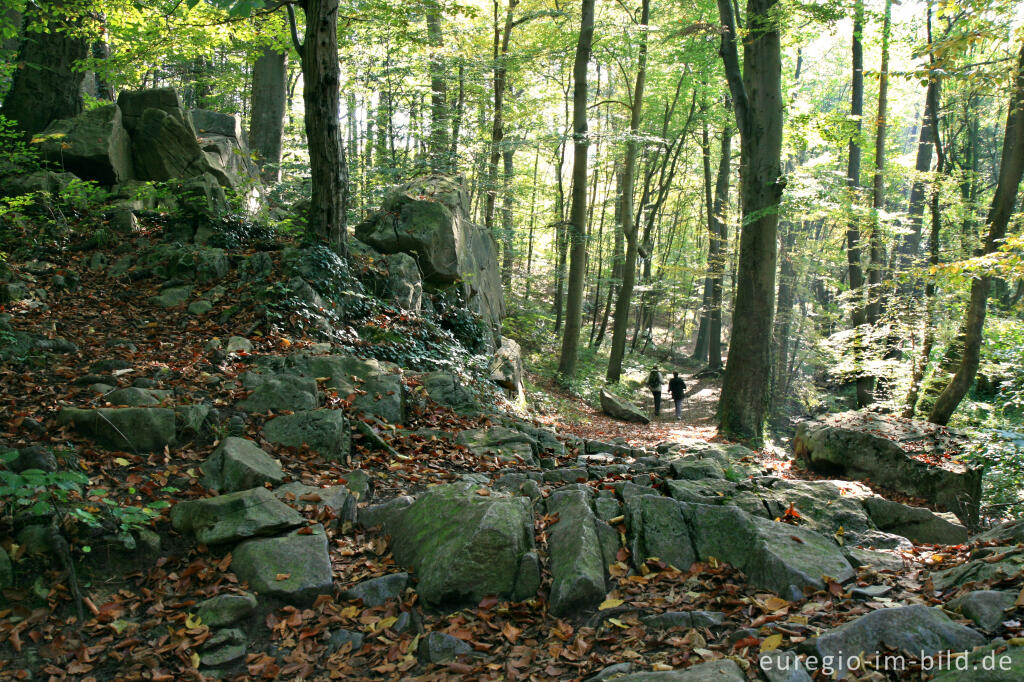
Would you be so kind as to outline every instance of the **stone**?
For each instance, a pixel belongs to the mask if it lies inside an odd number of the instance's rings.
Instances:
[[[247,540],[236,547],[233,551],[232,569],[240,579],[246,581],[257,594],[279,600],[284,603],[305,606],[311,605],[319,595],[333,592],[333,576],[326,535],[321,525],[311,526],[312,533],[308,534],[291,533],[285,536]]]
[[[343,629],[332,631],[328,638],[328,652],[332,654],[340,650],[347,645],[350,645],[349,651],[355,652],[362,648],[364,640],[364,634],[355,631]]]
[[[468,429],[460,432],[456,437],[456,443],[467,446],[478,457],[486,459],[496,458],[504,462],[536,465],[537,461],[535,455],[539,448],[536,440],[526,434],[499,426],[480,429]]]
[[[770,518],[782,518],[791,504],[800,516],[801,524],[824,535],[832,535],[842,527],[849,543],[854,541],[853,535],[873,530],[875,526],[861,502],[872,493],[861,484],[838,481],[781,481],[773,481],[770,488],[758,488],[755,492],[761,498]]]
[[[36,445],[22,448],[17,451],[17,456],[5,465],[7,469],[15,473],[20,473],[26,470],[38,470],[46,472],[53,472],[58,470],[58,464],[56,458],[50,450],[43,446]]]
[[[589,677],[585,678],[585,682],[602,682],[606,680],[616,680],[621,679],[621,676],[632,672],[634,667],[632,663],[626,662],[611,665],[604,668],[598,673]]]
[[[132,179],[134,175],[129,135],[122,122],[121,110],[113,103],[88,110],[73,118],[56,120],[33,138],[32,142],[43,158],[58,164],[65,170],[84,180],[92,180],[102,185],[109,186]]]
[[[175,410],[164,408],[103,408],[91,409],[64,407],[57,418],[61,425],[72,425],[76,430],[112,450],[140,452],[161,452],[165,446],[173,446],[176,442]]]
[[[267,361],[285,370],[306,377],[325,379],[324,386],[336,390],[341,397],[352,396],[353,408],[393,424],[399,424],[405,422],[405,398],[401,371],[396,365],[376,360],[340,354],[324,355],[311,355],[300,353],[284,358],[275,358]]]
[[[274,444],[290,447],[299,447],[307,445],[327,461],[344,460],[351,450],[351,433],[348,421],[342,410],[322,409],[302,412],[275,417],[264,424],[263,433],[266,440]]]
[[[9,176],[0,180],[0,189],[5,196],[17,196],[37,192],[53,196],[59,195],[74,181],[79,179],[74,174],[67,172],[58,172],[42,170],[29,173]]]
[[[239,409],[249,412],[264,413],[270,411],[294,410],[314,410],[319,404],[319,397],[316,379],[309,377],[300,377],[296,375],[284,373],[263,374],[254,372],[246,372],[242,377],[242,385],[253,390],[246,398],[236,404]]]
[[[690,536],[688,526],[679,502],[667,497],[646,495],[633,497],[625,503],[630,551],[635,567],[639,570],[648,558],[655,557],[681,571],[687,571],[697,558]]]
[[[388,275],[386,282],[387,294],[392,302],[400,309],[419,312],[422,306],[423,286],[420,270],[414,258],[407,254],[399,252],[386,257],[386,264]]]
[[[729,659],[720,659],[695,665],[689,668],[669,671],[631,673],[622,677],[615,678],[617,682],[746,682],[746,677],[737,663]]]
[[[178,443],[187,443],[191,440],[201,437],[207,432],[211,418],[211,406],[204,404],[189,404],[174,407],[176,439]]]
[[[846,665],[850,657],[863,653],[870,656],[878,652],[885,652],[887,647],[927,656],[950,650],[955,652],[968,651],[985,643],[986,639],[976,631],[953,621],[939,609],[922,605],[913,605],[874,611],[826,632],[810,642],[810,646],[819,659],[829,655],[839,678],[845,677],[848,671]]]
[[[386,519],[385,529],[392,537],[391,546],[396,563],[415,572],[418,578],[417,591],[422,599],[431,606],[477,603],[486,595],[520,599],[533,594],[523,594],[529,586],[517,585],[523,555],[534,550],[533,515],[529,500],[521,497],[503,496],[492,490],[488,496],[477,495],[474,486],[466,484],[448,484],[431,487],[406,509]]]
[[[560,489],[547,499],[548,514],[557,514],[559,520],[548,528],[552,581],[549,610],[556,617],[594,608],[603,601],[606,593],[604,557],[595,525],[598,521],[591,510],[589,498],[583,491]]]
[[[219,595],[203,601],[196,605],[196,614],[203,624],[211,628],[217,628],[236,623],[246,618],[256,610],[258,603],[256,597],[248,593],[236,594],[232,593]]]
[[[413,502],[413,498],[408,496],[400,496],[381,504],[368,506],[357,511],[357,520],[359,525],[364,528],[386,527],[394,523]]]
[[[247,642],[244,632],[240,629],[226,629],[215,632],[202,646],[200,658],[201,666],[208,668],[215,668],[232,664],[240,660],[245,656],[247,649]]]
[[[334,524],[355,523],[357,511],[357,497],[346,488],[342,486],[336,486],[324,488],[310,486],[297,482],[291,482],[276,488],[273,493],[284,502],[297,506],[314,505],[318,508],[328,508],[335,517]]]
[[[187,312],[192,315],[199,316],[204,315],[213,309],[213,305],[210,301],[204,300],[198,300],[188,305]]]
[[[251,353],[253,350],[252,342],[244,337],[236,336],[231,336],[228,340],[225,352],[229,353]]]
[[[939,505],[954,513],[969,526],[976,521],[981,497],[982,469],[960,463],[953,458],[944,458],[944,466],[933,465],[912,457],[925,445],[948,455],[966,447],[969,441],[965,436],[937,425],[868,412],[846,412],[800,423],[793,440],[794,453],[813,469],[831,473],[841,473],[843,478],[869,479],[874,483]]]
[[[990,555],[972,557],[970,561],[951,568],[939,571],[933,571],[931,575],[935,588],[943,591],[953,587],[967,585],[971,583],[1016,578],[1024,568],[1024,549],[1014,548],[1004,552],[999,552],[1000,556]]]
[[[945,669],[932,677],[932,682],[961,682],[966,679],[972,682],[1020,682],[1024,677],[1024,646],[1009,644],[1006,640],[997,639],[987,645],[974,650],[961,660],[957,659],[951,663],[944,660]]]
[[[358,501],[364,501],[369,500],[372,495],[373,482],[370,474],[365,471],[359,469],[355,469],[344,474],[344,485]]]
[[[481,407],[473,393],[466,389],[453,374],[445,372],[433,372],[422,375],[421,384],[430,399],[439,404],[449,408],[458,414],[469,416],[473,416],[481,413]]]
[[[443,663],[472,652],[472,647],[464,641],[446,633],[433,631],[426,634],[420,641],[417,652],[419,659],[426,663]]]
[[[501,337],[500,344],[489,363],[490,379],[503,388],[514,398],[518,400],[525,400],[525,391],[523,383],[523,369],[521,348],[518,343],[508,337]]]
[[[159,295],[152,298],[151,300],[154,304],[164,308],[173,308],[181,305],[187,301],[191,295],[192,290],[192,286],[175,286],[163,290]]]
[[[600,395],[600,405],[602,410],[605,414],[614,418],[633,423],[647,424],[651,421],[642,410],[631,403],[610,392],[607,388],[602,388]]]
[[[978,535],[975,540],[979,542],[996,542],[1002,544],[1017,544],[1024,543],[1024,519],[1015,519],[1017,520],[1006,521],[995,526]]]
[[[714,627],[724,623],[724,613],[705,611],[668,612],[640,617],[641,622],[649,628],[662,629],[669,629],[675,627],[680,627],[686,629],[693,628]]]
[[[980,590],[967,593],[948,602],[946,608],[959,613],[973,621],[980,628],[988,632],[993,632],[998,629],[1003,621],[1007,619],[1005,611],[1013,608],[1017,597],[1016,593],[992,590]]]
[[[360,600],[365,608],[380,606],[393,599],[400,599],[410,581],[408,573],[394,573],[363,581],[341,592],[341,598],[351,600]]]
[[[903,536],[917,543],[945,544],[950,545],[966,543],[968,539],[968,533],[965,527],[957,522],[956,517],[951,514],[936,513],[926,508],[912,507],[879,497],[872,497],[862,501],[875,525],[881,530]]]
[[[170,391],[161,391],[136,387],[128,387],[111,391],[104,396],[104,400],[112,405],[123,406],[141,407],[158,405],[166,398],[170,395]]]
[[[302,525],[305,521],[300,514],[280,501],[266,488],[254,488],[247,490],[196,500],[179,502],[172,507],[170,516],[172,525],[178,531],[192,535],[198,542],[206,544],[223,544],[261,535],[270,535]]]
[[[725,479],[725,474],[723,468],[720,464],[712,459],[703,459],[688,457],[674,460],[670,464],[673,475],[676,479],[689,480],[701,480],[711,478]]]
[[[204,474],[203,485],[223,493],[241,491],[262,486],[266,483],[277,484],[283,480],[284,476],[280,463],[272,457],[251,440],[235,437],[226,437],[201,467]]]
[[[464,186],[456,178],[437,174],[422,176],[392,190],[384,200],[379,211],[355,227],[356,238],[385,254],[404,252],[412,254],[416,258],[426,284],[438,287],[457,285],[463,300],[469,302],[495,332],[500,333],[500,323],[505,311],[496,243],[489,232],[469,220],[469,197]]]
[[[730,564],[745,573],[750,584],[774,591],[787,599],[803,599],[805,588],[824,589],[823,575],[841,584],[857,576],[837,545],[814,531],[750,515],[733,506],[714,506],[683,503],[683,511],[700,560],[707,560],[710,556]]]
[[[252,160],[245,135],[238,116],[202,109],[194,109],[189,112],[189,117],[196,132],[198,141],[209,163],[218,176],[223,175],[227,180],[227,185],[237,190],[256,185],[259,172]]]
[[[258,252],[245,258],[242,262],[238,269],[241,279],[246,282],[264,281],[272,274],[274,266],[273,261],[267,252]]]

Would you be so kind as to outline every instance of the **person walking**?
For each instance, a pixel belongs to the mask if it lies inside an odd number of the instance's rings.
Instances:
[[[678,371],[673,373],[673,378],[669,380],[668,389],[674,402],[675,410],[675,420],[681,420],[681,412],[683,400],[685,395],[686,387],[684,380],[680,376]]]
[[[649,374],[647,380],[647,386],[653,395],[654,403],[654,416],[656,417],[660,415],[663,379],[658,365],[655,365]]]

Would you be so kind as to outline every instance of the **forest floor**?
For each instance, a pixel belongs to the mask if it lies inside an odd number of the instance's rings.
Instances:
[[[450,614],[422,608],[413,589],[381,606],[369,609],[337,597],[322,597],[310,608],[285,607],[267,612],[247,625],[250,651],[231,679],[583,679],[614,663],[631,662],[640,670],[670,670],[724,657],[735,659],[753,680],[764,641],[792,644],[886,604],[937,602],[926,586],[928,564],[962,560],[968,548],[919,546],[904,555],[905,571],[862,571],[859,585],[887,585],[889,596],[868,602],[852,598],[836,585],[793,603],[746,584],[741,573],[722,563],[696,563],[683,572],[656,561],[643,576],[629,573],[624,553],[609,581],[609,609],[565,619],[550,615],[545,598],[552,579],[546,568],[538,597],[515,605],[491,599]],[[215,443],[189,444],[170,452],[147,454],[106,451],[56,423],[55,415],[63,405],[100,406],[103,399],[75,381],[95,371],[96,361],[116,359],[125,363],[114,378],[123,386],[137,377],[161,376],[160,387],[173,390],[175,401],[231,406],[244,392],[223,390],[210,378],[232,379],[247,369],[252,358],[233,358],[211,369],[203,347],[210,338],[247,333],[254,321],[243,314],[224,326],[213,321],[217,312],[197,319],[180,308],[156,309],[149,300],[159,289],[154,282],[114,282],[87,267],[88,254],[71,253],[46,264],[11,264],[18,273],[31,275],[42,285],[57,273],[78,275],[83,287],[77,292],[50,290],[45,306],[18,304],[7,307],[13,329],[69,340],[78,346],[76,353],[46,356],[20,366],[0,366],[0,446],[45,445],[62,453],[62,462],[90,475],[90,492],[85,502],[100,504],[97,487],[122,506],[209,496],[196,471]],[[196,662],[213,631],[193,619],[194,606],[206,597],[240,590],[228,552],[186,542],[170,528],[165,509],[150,525],[165,541],[157,557],[141,564],[122,553],[88,557],[73,543],[86,617],[79,618],[69,576],[56,560],[27,556],[1,526],[0,539],[15,560],[17,583],[0,598],[0,679],[203,679]],[[444,409],[415,410],[406,426],[387,436],[404,458],[396,462],[357,439],[352,460],[376,482],[373,503],[422,490],[428,484],[452,481],[469,472],[496,478],[499,467],[449,440],[427,439],[410,432],[423,427],[455,432],[487,425],[487,417],[463,419]],[[675,422],[667,399],[661,417],[645,427],[613,421],[585,402],[561,393],[558,399],[574,407],[562,414],[548,410],[539,420],[576,435],[604,440],[620,437],[639,447],[682,438],[716,439],[713,418],[720,380],[687,377],[688,388],[683,419]],[[328,528],[335,585],[340,589],[399,570],[381,533],[346,526]],[[306,449],[274,451],[290,478],[317,487],[344,484],[345,463],[324,462]],[[722,627],[655,631],[640,624],[643,613],[698,609],[721,612],[726,620]],[[425,664],[416,657],[418,642],[430,630],[449,633],[473,646],[473,656],[445,664]],[[309,346],[308,340],[267,335],[256,339],[253,354],[289,352]],[[331,646],[330,637],[340,629],[366,634],[361,648]],[[537,520],[537,546],[546,555],[548,516]],[[232,275],[225,282],[224,308],[244,284]],[[768,632],[766,626],[796,613],[800,625]],[[404,611],[414,615],[415,627],[399,632],[392,628]],[[323,519],[314,505],[298,504],[311,523]],[[558,466],[573,466],[574,452],[559,459]],[[247,436],[259,439],[259,424],[249,424]],[[651,409],[651,395],[643,393],[644,406]],[[597,489],[611,481],[587,481]]]

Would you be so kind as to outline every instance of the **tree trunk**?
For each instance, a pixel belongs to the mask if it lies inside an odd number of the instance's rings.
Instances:
[[[626,240],[626,254],[622,266],[622,280],[616,301],[610,355],[606,378],[609,383],[619,382],[625,350],[626,331],[635,281],[638,246],[637,237],[638,225],[634,218],[634,189],[637,157],[639,146],[638,136],[642,113],[643,97],[646,78],[647,44],[647,31],[649,20],[650,0],[643,0],[640,19],[641,41],[638,56],[638,68],[631,105],[630,129],[626,149],[622,178],[620,205],[621,230]]]
[[[736,21],[730,0],[717,0],[725,32],[722,38],[722,53],[741,139],[741,193],[743,216],[737,272],[733,330],[718,411],[719,432],[761,443],[771,387],[771,340],[774,311],[778,210],[785,183],[780,174],[783,115],[780,32],[775,16],[778,0],[747,0],[747,24],[760,28],[746,37],[743,68],[741,72],[736,43]]]
[[[701,149],[704,193],[703,197],[709,235],[706,269],[697,337],[694,344],[694,350],[691,358],[706,362],[708,356],[711,297],[712,242],[715,238],[714,231],[714,216],[712,190],[712,181],[710,143],[710,135],[708,123],[706,116],[707,108],[706,104],[701,107],[705,110],[705,116],[702,127],[702,144]]]
[[[458,82],[459,86],[458,93],[456,100],[452,126],[451,147],[449,155],[450,163],[453,170],[457,168],[458,162],[458,149],[460,137],[460,131],[465,101],[465,65],[460,62],[458,70]]]
[[[447,89],[444,60],[441,54],[443,47],[443,38],[441,20],[441,9],[438,2],[432,1],[427,5],[426,18],[428,40],[431,50],[429,66],[431,97],[429,151],[430,167],[437,171],[449,171],[452,165],[451,152],[449,146],[449,115],[447,99]]]
[[[712,264],[711,273],[712,287],[711,291],[709,337],[708,342],[708,368],[718,369],[721,365],[723,294],[723,284],[726,250],[728,243],[728,228],[726,217],[729,201],[729,189],[731,158],[731,146],[733,131],[730,125],[725,125],[722,134],[720,163],[717,174],[712,215],[713,222],[709,258]]]
[[[1007,226],[1013,211],[1019,186],[1024,175],[1024,45],[1021,45],[1005,129],[998,182],[987,219],[989,229],[983,252],[988,255],[998,249],[1005,238]],[[928,421],[939,424],[946,424],[967,392],[976,375],[979,363],[990,284],[990,276],[979,276],[972,281],[970,300],[965,323],[965,344],[959,367],[950,382],[939,396],[928,417]]]
[[[928,104],[932,97],[932,90],[938,85],[938,78],[933,76],[929,78],[926,94],[926,104],[922,118],[917,150],[915,169],[916,175],[912,184],[908,203],[909,231],[900,243],[898,264],[901,270],[907,269],[919,254],[922,234],[926,183],[922,176],[931,169],[934,138],[934,122],[930,113],[932,109]]]
[[[568,229],[570,240],[569,272],[564,331],[559,364],[559,379],[564,383],[575,378],[578,358],[579,336],[581,330],[585,263],[587,253],[586,230],[587,173],[589,140],[587,121],[587,73],[594,30],[594,10],[595,0],[582,0],[582,12],[580,33],[575,56],[573,72],[574,84],[573,107],[574,151],[572,199]]]
[[[49,123],[57,119],[73,117],[82,112],[83,104],[80,90],[84,72],[74,70],[75,63],[88,57],[89,40],[81,34],[81,20],[73,13],[78,4],[67,0],[53,0],[42,8],[31,2],[26,8],[24,18],[24,37],[18,56],[19,68],[15,69],[11,87],[4,100],[2,114],[15,123],[17,129],[27,138],[45,129]]]
[[[287,62],[285,53],[276,51],[266,46],[254,64],[252,90],[252,112],[250,121],[249,140],[250,147],[258,156],[261,178],[265,184],[276,184],[280,179],[280,169],[287,83]]]
[[[348,172],[340,137],[340,114],[339,91],[340,74],[337,39],[337,21],[339,0],[304,0],[302,6],[306,15],[306,33],[304,42],[297,46],[301,55],[304,85],[305,122],[310,162],[312,192],[306,235],[313,241],[324,243],[342,255],[347,257],[347,240],[346,236],[348,196]]]
[[[513,241],[514,234],[512,205],[513,201],[511,186],[514,175],[513,157],[514,149],[510,147],[502,151],[503,163],[503,172],[502,229],[503,241],[501,275],[503,288],[508,291],[511,285],[512,270],[515,259],[515,249]]]
[[[493,99],[492,128],[489,166],[488,166],[484,223],[488,230],[492,230],[497,186],[498,163],[501,159],[502,145],[504,137],[504,100],[507,76],[506,56],[508,51],[513,23],[513,13],[520,0],[509,0],[504,22],[504,29],[499,31],[499,0],[493,0],[493,57],[494,61],[493,82]],[[508,247],[503,237],[503,248]]]
[[[526,286],[524,300],[529,301],[530,297],[532,281],[532,266],[534,247],[534,236],[536,216],[536,199],[537,193],[540,150],[540,145],[538,145],[535,154],[535,163],[533,171],[530,213],[526,267]]]

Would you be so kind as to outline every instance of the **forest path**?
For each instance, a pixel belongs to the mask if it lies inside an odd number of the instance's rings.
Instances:
[[[621,436],[632,446],[650,448],[661,442],[692,438],[709,441],[716,437],[715,413],[721,389],[721,377],[693,378],[693,374],[681,374],[687,386],[680,421],[674,418],[674,405],[667,391],[663,396],[660,416],[653,418],[653,396],[644,388],[639,389],[632,401],[652,417],[652,422],[646,425],[626,423],[603,414],[598,406],[563,392],[552,386],[545,386],[545,390],[572,404],[575,409],[565,414],[554,415],[544,420],[562,431],[569,432],[581,437],[606,441]]]

